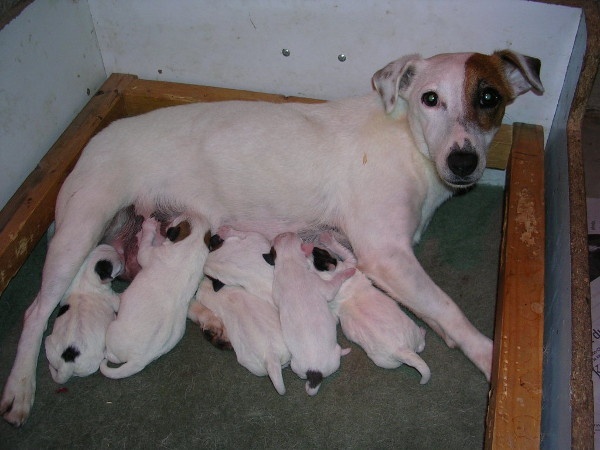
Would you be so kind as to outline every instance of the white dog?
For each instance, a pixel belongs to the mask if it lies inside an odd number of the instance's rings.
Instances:
[[[351,268],[338,272],[328,280],[322,279],[310,264],[308,258],[313,250],[313,244],[303,244],[300,238],[295,233],[284,233],[277,236],[273,243],[275,254],[275,263],[273,287],[273,299],[278,308],[284,340],[291,353],[290,367],[301,379],[307,379],[306,392],[312,396],[316,395],[323,379],[336,371],[340,364],[340,357],[347,354],[351,349],[342,349],[338,343],[336,330],[337,320],[330,311],[328,304],[334,298],[343,282],[355,273],[355,269]]]
[[[405,363],[417,369],[421,375],[421,384],[427,383],[431,375],[429,367],[417,353],[425,349],[425,329],[419,326],[390,298],[374,286],[364,274],[358,270],[353,276],[343,284],[334,300],[329,303],[330,308],[339,319],[343,332],[348,339],[360,345],[375,364],[383,368],[396,368]],[[330,233],[321,235],[321,244],[345,261],[335,270],[342,270],[346,267],[354,267],[356,261],[353,254],[334,239]]]
[[[261,232],[270,239],[282,232],[325,225],[338,227],[349,239],[361,270],[384,290],[424,319],[451,347],[458,346],[489,379],[492,359],[492,341],[478,331],[449,297],[427,276],[413,253],[412,244],[418,240],[436,208],[457,190],[475,184],[484,171],[488,147],[501,123],[505,107],[525,91],[544,92],[539,77],[540,61],[506,49],[490,55],[474,53],[443,54],[424,59],[416,54],[400,58],[375,73],[372,80],[375,91],[364,96],[319,104],[274,104],[259,102],[224,102],[193,104],[167,108],[115,122],[92,138],[58,195],[56,210],[56,233],[47,252],[40,292],[27,312],[17,354],[0,401],[0,412],[7,421],[19,427],[26,420],[34,400],[36,362],[43,332],[51,313],[64,294],[86,255],[101,240],[103,231],[118,211],[133,204],[138,214],[147,215],[165,203],[206,217],[214,231],[224,223],[237,229]]]
[[[51,374],[56,383],[64,383],[72,376],[87,376],[97,371],[104,356],[106,331],[109,325],[116,317],[115,313],[119,307],[119,296],[111,289],[111,281],[123,271],[123,262],[115,249],[108,245],[103,244],[95,248],[85,260],[63,300],[51,334],[45,340],[45,348]]]
[[[189,218],[184,221],[181,217],[174,221],[172,226],[167,232],[167,239],[162,240],[157,234],[160,225],[155,219],[148,219],[143,222],[138,254],[141,270],[121,296],[121,306],[117,318],[109,327],[106,334],[106,358],[99,367],[104,376],[112,378],[121,378],[130,376],[140,371],[148,364],[173,348],[184,334],[188,307],[195,293],[202,275],[202,265],[209,251],[203,238],[209,228],[207,222],[199,218]],[[108,361],[115,364],[124,363],[118,367],[108,367]],[[154,239],[163,241],[158,246],[154,246]]]
[[[279,313],[273,305],[257,297],[241,287],[235,286],[219,285],[215,289],[212,280],[206,277],[201,284],[196,296],[196,300],[190,303],[190,314],[193,315],[195,310],[199,305],[203,305],[215,313],[223,322],[232,346],[236,354],[237,361],[255,375],[260,376],[268,375],[277,391],[281,395],[286,394],[281,369],[290,362],[290,353],[284,341],[279,318]]]

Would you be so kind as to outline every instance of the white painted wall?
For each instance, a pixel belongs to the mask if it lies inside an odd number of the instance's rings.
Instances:
[[[549,131],[558,101],[581,14],[579,9],[514,0],[371,0],[346,0],[342,2],[331,0],[181,0],[166,2],[159,0],[36,0],[0,32],[0,208],[6,202],[79,110],[108,74],[115,72],[134,73],[144,78],[193,83],[329,99],[361,94],[371,89],[370,80],[373,73],[388,62],[404,54],[418,52],[425,56],[448,51],[490,51],[507,47],[540,58],[546,94],[540,98],[530,93],[520,98],[507,111],[505,122],[521,121],[542,124]],[[282,48],[290,49],[290,57],[283,57]],[[345,63],[337,60],[340,53],[347,55]],[[502,174],[492,174],[491,179],[502,179]]]
[[[541,97],[530,94],[518,99],[508,111],[506,122],[519,121],[542,124],[547,131],[551,126],[582,11],[573,8],[522,1],[432,0],[352,0],[267,0],[255,1],[237,0],[219,1],[178,0],[167,4],[160,0],[89,0],[99,42],[107,72],[134,73],[143,78],[201,84],[328,99],[360,94],[370,91],[372,74],[390,61],[403,55],[418,52],[424,56],[453,51],[477,51],[488,53],[498,49],[508,48],[542,59],[542,79],[547,93]],[[282,56],[282,48],[290,49],[290,57]],[[347,56],[345,63],[337,60],[341,52]]]
[[[82,107],[98,88],[106,77],[87,2],[37,0],[31,4],[16,18],[0,31],[0,209],[5,204]]]

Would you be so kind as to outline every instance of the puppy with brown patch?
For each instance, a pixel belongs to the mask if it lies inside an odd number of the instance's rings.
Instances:
[[[204,238],[209,228],[208,223],[199,216],[187,217],[179,216],[167,231],[165,240],[159,233],[160,223],[152,218],[146,219],[142,225],[142,233],[137,257],[141,270],[121,296],[121,305],[117,319],[109,327],[106,334],[106,358],[99,368],[105,376],[112,378],[121,378],[130,376],[140,371],[148,364],[173,348],[184,335],[188,306],[195,293],[202,275],[202,264],[208,253]],[[117,367],[109,367],[108,362],[121,365]]]
[[[103,243],[94,249],[86,259],[75,278],[61,304],[58,315],[54,323],[52,332],[45,340],[45,348],[51,374],[56,383],[64,383],[72,376],[87,376],[97,371],[104,356],[106,330],[114,319],[120,303],[118,294],[112,290],[111,281],[123,271],[124,264],[120,256],[114,248]]]
[[[302,379],[307,379],[306,392],[312,396],[316,395],[324,378],[338,370],[340,363],[340,357],[349,353],[350,349],[342,349],[338,343],[336,330],[337,320],[329,310],[328,302],[334,298],[343,282],[355,273],[355,268],[350,268],[337,273],[329,280],[322,279],[312,267],[308,259],[315,247],[311,244],[304,244],[295,233],[284,233],[277,236],[273,243],[275,261],[273,288],[273,299],[278,307],[284,340],[291,353],[291,369]]]

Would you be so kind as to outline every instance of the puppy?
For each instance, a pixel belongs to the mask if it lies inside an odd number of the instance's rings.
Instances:
[[[315,247],[311,244],[304,244],[295,233],[283,233],[276,237],[273,244],[275,259],[273,290],[273,299],[279,310],[281,324],[284,340],[291,353],[291,368],[301,379],[307,379],[305,388],[307,393],[312,396],[316,395],[323,379],[336,371],[340,364],[340,357],[349,353],[350,349],[342,349],[337,342],[336,329],[337,321],[329,309],[327,302],[333,299],[343,282],[355,273],[355,268],[346,269],[333,276],[331,280],[325,281],[312,269],[307,259]]]
[[[109,326],[106,336],[106,358],[100,366],[101,373],[110,378],[121,378],[130,376],[140,371],[148,364],[173,348],[184,334],[188,306],[197,288],[202,275],[202,263],[209,252],[203,237],[210,227],[204,219],[195,216],[190,218],[179,217],[167,231],[167,239],[163,240],[158,232],[160,224],[154,219],[146,219],[142,225],[142,233],[137,257],[141,270],[121,296],[121,306],[117,319]],[[124,363],[116,368],[107,366],[109,361],[116,364]],[[153,244],[155,239],[163,242],[157,246]]]
[[[61,304],[52,332],[45,340],[45,348],[51,374],[55,382],[63,384],[72,376],[87,376],[97,371],[104,356],[106,331],[109,325],[116,317],[115,313],[119,307],[119,296],[111,289],[111,281],[120,274],[124,266],[122,259],[114,248],[103,243],[94,249],[86,259],[76,276]]]
[[[421,375],[420,384],[428,383],[431,375],[429,367],[417,353],[423,351],[425,346],[425,329],[419,326],[390,298],[374,286],[364,273],[357,270],[355,274],[342,285],[334,300],[329,303],[332,312],[338,317],[345,336],[350,340],[361,346],[374,363],[383,368],[396,368],[404,363],[417,369]],[[354,255],[334,239],[330,233],[321,234],[320,244],[344,260],[339,270],[345,267],[354,267],[356,263]]]
[[[278,393],[284,395],[285,391],[281,368],[289,363],[290,353],[284,341],[277,309],[271,304],[257,297],[241,287],[235,286],[224,286],[207,277],[202,282],[196,296],[196,301],[191,302],[190,307],[192,314],[199,305],[203,305],[211,310],[222,320],[239,363],[255,375],[260,376],[268,375]]]
[[[271,246],[269,240],[261,234],[256,232],[242,232],[227,226],[221,226],[215,235],[222,239],[217,248],[209,253],[204,266],[204,274],[219,280],[229,286],[240,286],[244,288],[250,293],[265,301],[272,303],[273,267],[265,261],[263,254],[269,253]]]

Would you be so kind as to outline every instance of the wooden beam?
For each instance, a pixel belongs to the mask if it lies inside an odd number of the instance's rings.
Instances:
[[[199,102],[210,102],[232,100],[259,101],[265,101],[277,103],[297,102],[304,103],[323,103],[323,100],[263,93],[257,92],[178,83],[165,82],[137,79],[124,91],[124,98],[127,115],[132,116],[147,112],[162,107]]]
[[[82,150],[92,136],[113,120],[123,115],[122,90],[136,77],[129,75],[112,75],[76,117],[0,212],[0,293],[5,289],[9,281],[13,277],[53,220],[55,203],[58,192],[64,180],[75,164]]]
[[[540,126],[515,123],[513,127],[513,145],[507,175],[507,184],[498,292],[490,399],[487,418],[486,448],[501,448],[536,449],[540,447],[544,313],[545,206],[544,201],[544,145],[543,130]]]

